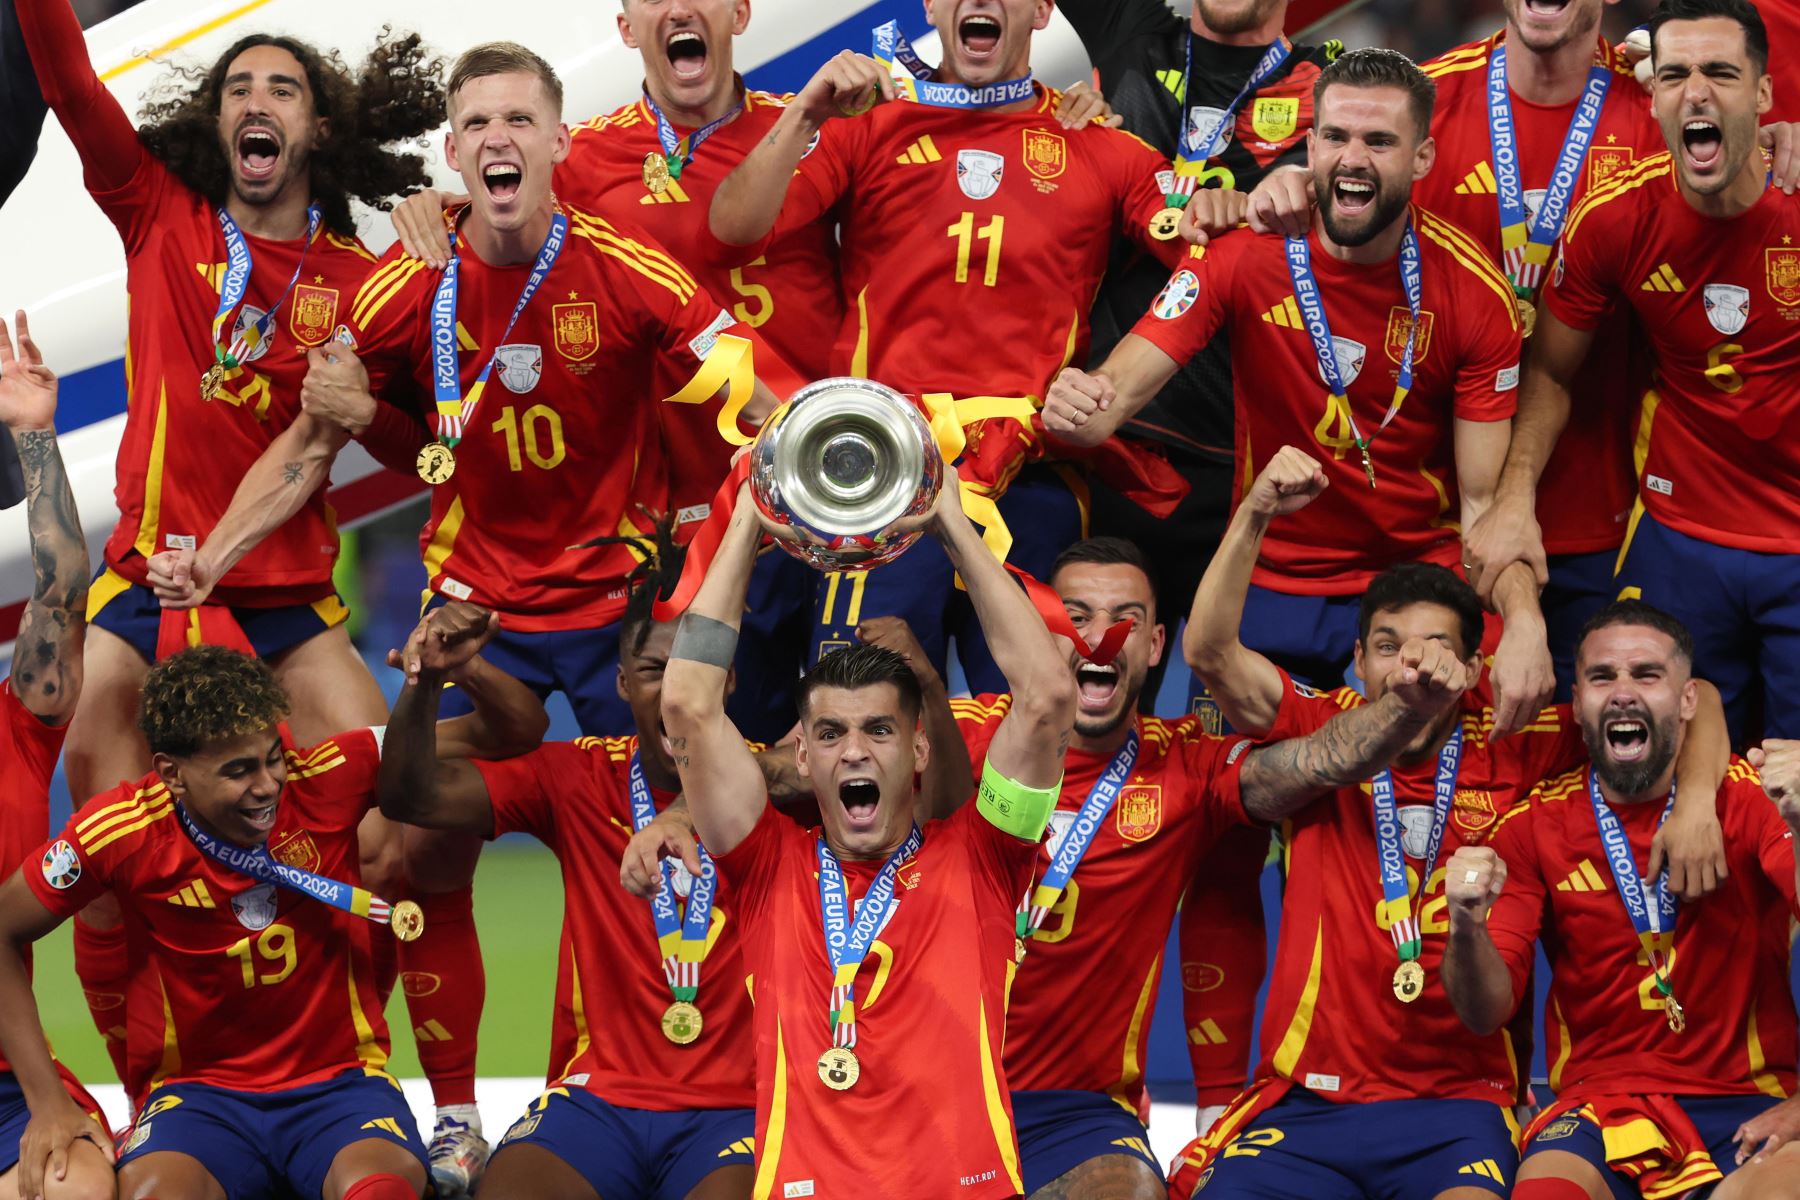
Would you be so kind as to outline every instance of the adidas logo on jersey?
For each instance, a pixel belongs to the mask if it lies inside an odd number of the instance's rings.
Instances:
[[[657,204],[688,203],[690,199],[677,180],[670,179],[665,191],[658,193],[648,193],[641,197],[639,202],[643,205]]]
[[[1304,328],[1296,299],[1291,295],[1261,315],[1261,319],[1284,328]]]
[[[1498,1163],[1492,1159],[1485,1159],[1459,1168],[1459,1174],[1467,1174],[1478,1175],[1504,1185],[1506,1181],[1505,1175]]]
[[[755,1138],[744,1138],[734,1141],[718,1153],[715,1157],[722,1158],[738,1155],[753,1156],[755,1149]]]
[[[1463,180],[1456,185],[1455,192],[1462,195],[1490,195],[1497,194],[1497,185],[1489,163],[1483,159],[1464,176]]]
[[[1228,1037],[1212,1018],[1204,1018],[1199,1024],[1188,1029],[1188,1035],[1191,1042],[1197,1045],[1220,1045],[1228,1042]]]
[[[376,1129],[389,1133],[403,1141],[407,1140],[405,1132],[396,1118],[389,1117],[382,1117],[373,1119],[362,1124],[361,1129]]]
[[[1640,290],[1670,293],[1680,293],[1686,290],[1685,285],[1675,273],[1671,265],[1665,262],[1658,267],[1640,287]]]
[[[917,165],[939,162],[942,158],[930,135],[925,135],[913,142],[903,153],[896,157],[896,163],[902,165]]]
[[[174,894],[166,898],[168,903],[178,906],[210,909],[217,908],[204,881],[196,879]]]
[[[1566,879],[1556,884],[1556,890],[1566,892],[1585,893],[1603,891],[1607,889],[1607,883],[1589,860],[1584,859],[1576,870],[1571,873]]]

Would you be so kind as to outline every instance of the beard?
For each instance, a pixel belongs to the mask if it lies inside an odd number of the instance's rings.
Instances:
[[[1650,745],[1644,757],[1636,762],[1620,763],[1613,760],[1604,728],[1584,721],[1581,729],[1595,773],[1613,791],[1624,796],[1642,795],[1659,781],[1673,760],[1677,746],[1677,719],[1672,715],[1656,723],[1645,713],[1636,717],[1644,722]]]
[[[1348,248],[1360,247],[1373,240],[1402,215],[1410,201],[1410,191],[1406,189],[1391,189],[1385,181],[1376,176],[1339,176],[1372,182],[1376,189],[1374,198],[1366,212],[1359,217],[1346,218],[1337,213],[1332,203],[1333,180],[1322,179],[1315,174],[1314,181],[1315,202],[1327,235],[1337,245]]]
[[[1548,54],[1576,42],[1592,42],[1601,23],[1600,6],[1596,5],[1590,10],[1577,14],[1561,33],[1533,39],[1532,34],[1527,31],[1524,16],[1525,0],[1514,0],[1506,6],[1508,16],[1519,29],[1522,43],[1529,49],[1539,54]],[[1585,8],[1583,0],[1569,0],[1565,10]]]
[[[1122,701],[1114,712],[1104,716],[1087,716],[1077,711],[1073,730],[1078,736],[1092,740],[1106,737],[1131,720],[1137,711],[1147,670],[1121,684]]]
[[[1220,36],[1234,36],[1252,31],[1263,25],[1275,8],[1275,0],[1240,0],[1235,4],[1222,4],[1217,0],[1195,0],[1195,11],[1205,29]]]

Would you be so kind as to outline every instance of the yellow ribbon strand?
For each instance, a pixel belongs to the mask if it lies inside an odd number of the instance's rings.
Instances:
[[[721,334],[699,370],[678,393],[665,399],[666,404],[702,404],[708,402],[724,387],[728,388],[726,400],[718,415],[717,427],[721,437],[733,446],[748,445],[755,435],[746,435],[739,429],[739,417],[754,396],[755,380],[752,345],[749,340],[732,334]]]
[[[975,396],[958,399],[946,393],[927,393],[920,396],[933,435],[946,463],[954,462],[966,449],[966,427],[979,420],[1009,418],[1027,426],[1037,410],[1037,403],[1034,397]],[[963,509],[970,520],[983,529],[982,541],[999,562],[1005,563],[1014,540],[994,500],[969,480],[960,480],[959,491]],[[956,581],[958,588],[963,586],[959,575]]]

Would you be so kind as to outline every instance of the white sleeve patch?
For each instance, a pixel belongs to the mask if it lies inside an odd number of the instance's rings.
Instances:
[[[1519,383],[1520,373],[1520,367],[1517,363],[1512,366],[1501,370],[1497,373],[1495,381],[1495,391],[1502,392],[1516,389]]]
[[[369,731],[374,740],[378,756],[382,753],[384,747],[385,729],[385,725],[369,727]]]
[[[704,360],[709,356],[717,343],[718,335],[738,323],[736,318],[727,310],[722,309],[716,319],[704,330],[687,344],[697,358]]]

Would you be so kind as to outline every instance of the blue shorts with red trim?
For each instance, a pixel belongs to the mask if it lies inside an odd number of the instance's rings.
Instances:
[[[748,1108],[667,1112],[628,1108],[611,1104],[582,1087],[558,1087],[544,1093],[506,1133],[495,1152],[497,1160],[513,1145],[533,1145],[554,1154],[577,1172],[606,1200],[681,1200],[709,1174],[723,1167],[754,1164],[755,1111]]]
[[[1011,1098],[1020,1155],[1021,1172],[1027,1197],[1090,1159],[1120,1153],[1143,1161],[1158,1178],[1164,1172],[1150,1147],[1147,1131],[1139,1119],[1107,1094],[1078,1090],[1013,1091]]]
[[[1296,1086],[1226,1145],[1202,1177],[1205,1200],[1414,1200],[1457,1187],[1478,1187],[1504,1197],[1509,1194],[1518,1161],[1506,1112],[1497,1105],[1479,1100],[1425,1099],[1338,1104]]]
[[[125,640],[147,660],[154,662],[164,610],[150,587],[130,582],[104,565],[93,579],[87,621]],[[350,610],[335,592],[313,603],[270,607],[231,607],[229,611],[259,657],[269,659],[349,620]]]
[[[1674,1097],[1676,1103],[1692,1122],[1720,1173],[1728,1176],[1737,1168],[1734,1136],[1739,1126],[1782,1102],[1776,1098],[1758,1094],[1750,1095]],[[1548,1124],[1526,1147],[1524,1157],[1552,1150],[1574,1154],[1592,1164],[1607,1182],[1616,1200],[1640,1200],[1640,1190],[1635,1180],[1613,1170],[1607,1163],[1601,1128],[1597,1123],[1574,1112]],[[1697,1200],[1711,1192],[1712,1184],[1688,1193],[1685,1200]]]
[[[119,1155],[119,1168],[144,1155],[167,1151],[196,1158],[233,1200],[282,1195],[288,1188],[302,1196],[319,1196],[334,1159],[348,1145],[373,1138],[394,1143],[426,1166],[426,1153],[409,1106],[398,1084],[388,1077],[355,1070],[307,1086],[270,1092],[245,1092],[188,1082],[168,1083],[152,1089]]]

